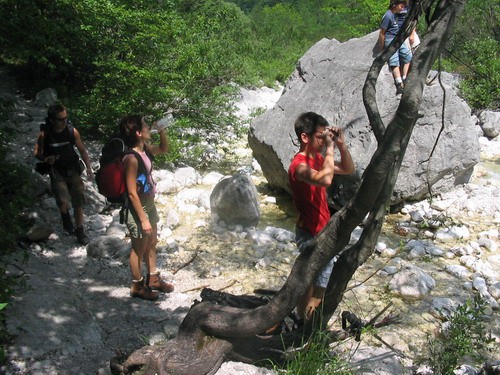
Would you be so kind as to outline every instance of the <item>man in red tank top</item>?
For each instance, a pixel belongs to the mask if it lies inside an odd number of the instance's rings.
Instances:
[[[326,188],[331,185],[335,174],[352,174],[355,169],[353,161],[344,139],[344,134],[342,128],[330,127],[327,121],[324,117],[313,112],[308,112],[300,115],[294,125],[295,131],[300,143],[300,149],[291,162],[288,172],[293,201],[297,208],[299,216],[296,226],[296,240],[299,251],[305,248],[310,240],[320,232],[330,219],[330,214],[327,201]],[[333,266],[333,258],[320,273],[316,281],[309,287],[297,306],[297,313],[301,319],[309,319],[322,300]],[[335,146],[340,151],[340,161],[334,161]]]

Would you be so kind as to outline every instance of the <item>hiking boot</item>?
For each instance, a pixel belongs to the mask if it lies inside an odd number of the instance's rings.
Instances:
[[[74,228],[69,212],[64,214],[62,212],[61,215],[62,221],[63,223],[63,227],[69,234],[73,234],[75,229]]]
[[[81,227],[76,228],[75,233],[78,243],[82,245],[87,245],[89,241],[88,238],[84,232],[83,226]]]
[[[400,83],[396,84],[396,95],[400,95],[402,94],[404,90],[404,86],[403,83]]]
[[[130,291],[130,296],[134,298],[140,298],[145,300],[154,301],[158,299],[159,295],[159,293],[144,285],[144,278],[142,278],[138,281],[132,279],[132,283]]]
[[[146,285],[152,289],[157,290],[163,293],[170,293],[174,291],[174,285],[163,280],[161,277],[159,272],[156,272],[156,273],[148,275]]]

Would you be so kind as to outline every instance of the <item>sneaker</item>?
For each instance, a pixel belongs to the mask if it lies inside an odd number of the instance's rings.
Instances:
[[[75,234],[77,238],[78,243],[82,245],[87,245],[89,241],[88,238],[84,232],[84,231],[83,227],[79,227],[75,229]]]
[[[403,93],[404,89],[404,85],[401,83],[397,84],[396,85],[396,95],[401,95]]]

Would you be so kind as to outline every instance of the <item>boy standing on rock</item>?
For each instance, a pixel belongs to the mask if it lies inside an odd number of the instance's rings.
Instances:
[[[343,130],[336,127],[330,128],[328,122],[324,117],[313,112],[308,112],[300,115],[294,123],[295,132],[300,142],[300,149],[293,159],[288,170],[289,179],[293,200],[299,213],[299,217],[296,226],[296,242],[300,252],[306,248],[308,244],[324,227],[330,219],[330,212],[328,207],[326,189],[331,185],[335,174],[351,174],[355,170],[352,158],[345,142]],[[316,281],[308,287],[306,292],[299,302],[297,310],[300,319],[310,319],[322,300],[332,271],[334,260],[332,259],[319,274]],[[338,149],[341,157],[340,162],[334,160],[335,145]]]
[[[62,219],[63,227],[69,234],[75,234],[79,243],[84,246],[89,242],[84,230],[83,223],[83,206],[85,202],[84,191],[84,185],[80,175],[82,171],[80,159],[74,148],[76,146],[85,164],[87,176],[90,180],[94,179],[89,157],[78,130],[69,124],[67,109],[61,104],[53,104],[48,109],[46,123],[42,125],[34,150],[34,156],[45,163],[50,177],[51,185]],[[75,229],[69,212],[70,200],[74,211]]]
[[[397,15],[405,10],[406,0],[391,0],[388,11],[384,15],[381,24],[379,34],[379,44],[380,50],[382,50],[391,43],[398,33],[400,29]],[[399,48],[397,52],[392,55],[389,60],[389,66],[396,85],[396,95],[402,94],[404,89],[404,84],[410,65],[413,56],[411,51],[407,44],[403,43]]]

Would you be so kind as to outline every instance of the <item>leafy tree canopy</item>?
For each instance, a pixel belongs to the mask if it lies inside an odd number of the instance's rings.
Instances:
[[[55,0],[50,2],[6,0],[1,3],[0,14],[6,21],[3,25],[0,39],[5,48],[1,55],[2,61],[24,67],[38,87],[56,86],[60,97],[68,105],[74,122],[87,131],[97,130],[101,133],[109,133],[115,129],[118,119],[126,113],[135,112],[152,115],[152,119],[159,117],[168,110],[173,111],[181,124],[188,124],[193,128],[213,129],[231,125],[234,121],[229,106],[232,90],[229,83],[241,74],[242,66],[239,56],[246,43],[240,41],[250,40],[250,26],[248,20],[235,5],[219,0],[191,0],[153,2],[147,1],[105,0]]]
[[[145,0],[54,0],[49,2],[37,0],[1,0],[0,5],[0,42],[3,48],[0,54],[0,61],[22,68],[34,92],[44,87],[55,87],[63,102],[69,107],[73,121],[81,129],[98,136],[112,132],[119,118],[127,113],[136,112],[150,115],[152,120],[172,110],[177,118],[177,130],[182,135],[173,138],[171,159],[180,158],[184,142],[195,144],[217,129],[220,134],[237,122],[230,112],[235,83],[245,85],[274,85],[277,81],[283,83],[293,71],[297,60],[318,40],[325,37],[342,41],[377,30],[387,4],[378,0],[362,0],[349,3],[339,0],[163,0],[154,2]],[[464,77],[462,88],[465,97],[473,108],[499,108],[499,4],[470,0],[458,25],[458,29],[443,56],[443,65],[447,70],[458,72]],[[421,19],[418,30],[421,35],[425,34],[425,22]]]

